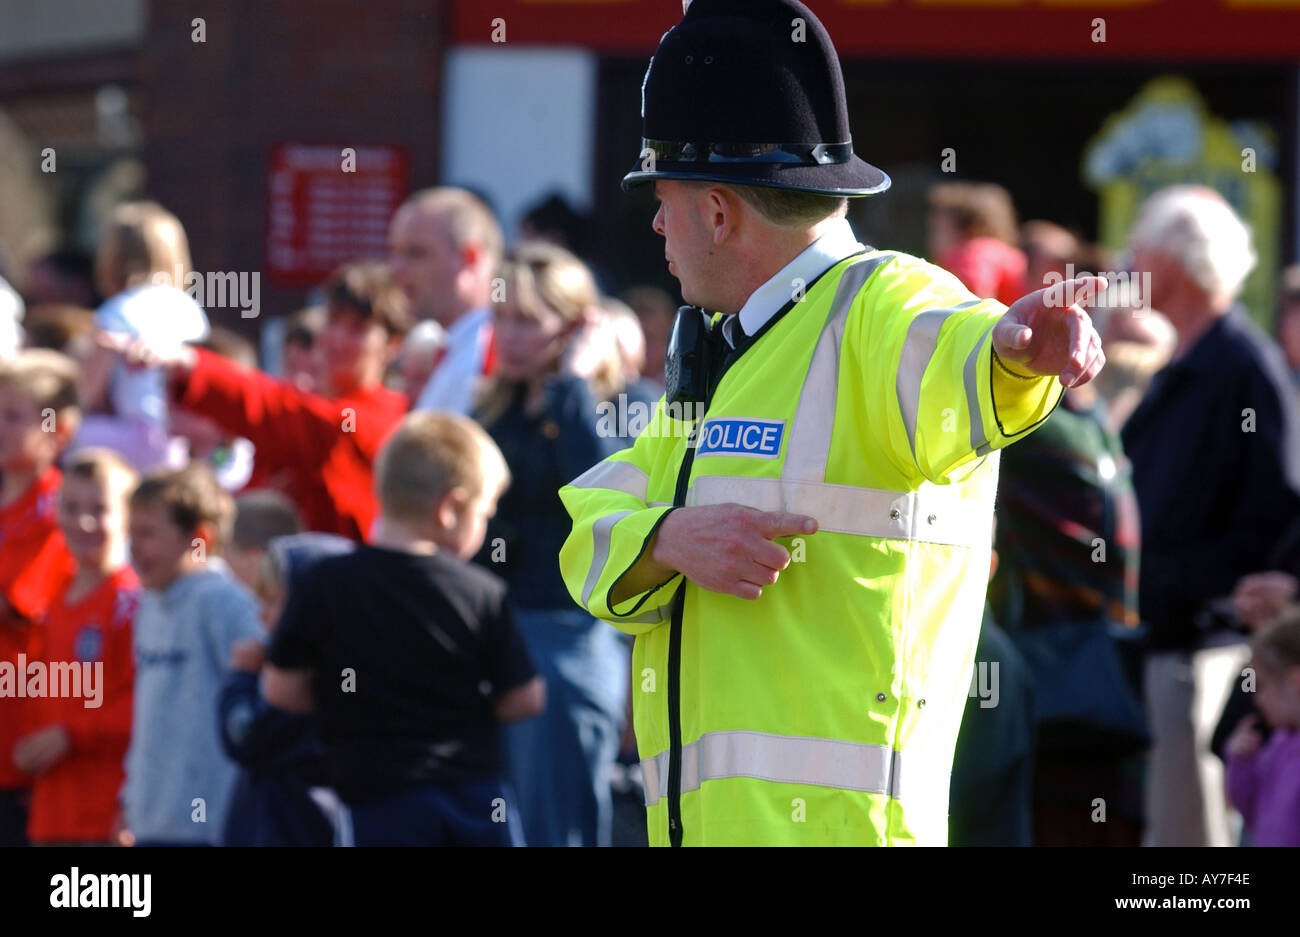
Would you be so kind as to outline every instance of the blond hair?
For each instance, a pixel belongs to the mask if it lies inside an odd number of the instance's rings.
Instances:
[[[586,265],[568,250],[547,242],[533,241],[524,243],[504,261],[498,273],[506,292],[524,314],[536,318],[542,307],[551,310],[568,326],[578,321],[587,310],[599,307],[600,297],[593,277]],[[483,425],[490,426],[506,412],[519,389],[519,383],[495,378],[484,384],[476,409]],[[592,392],[597,400],[605,400],[622,389],[625,383],[622,366],[616,355],[602,363],[590,380]]]
[[[80,416],[77,366],[73,360],[62,353],[46,349],[27,349],[14,358],[0,363],[0,386],[11,388],[28,399],[41,411],[52,410],[57,422],[68,429],[70,437],[76,430]]]
[[[101,292],[111,295],[131,287],[163,281],[179,289],[185,289],[184,281],[192,266],[188,241],[183,227],[177,217],[154,201],[125,202],[114,209],[105,225],[96,260],[96,272]],[[179,273],[180,282],[174,282]]]
[[[138,483],[138,474],[118,453],[108,448],[92,447],[76,451],[62,468],[64,478],[78,478],[105,484],[112,496],[125,504],[130,494]]]
[[[383,446],[375,463],[375,491],[384,515],[396,519],[420,519],[426,517],[449,491],[459,487],[475,498],[495,486],[498,493],[510,484],[510,474],[503,456],[491,437],[476,423],[461,415],[440,411],[419,411],[406,416]]]

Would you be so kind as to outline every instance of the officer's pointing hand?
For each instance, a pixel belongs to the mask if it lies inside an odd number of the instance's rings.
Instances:
[[[1084,385],[1099,373],[1105,361],[1100,338],[1085,308],[1095,305],[1098,297],[1107,284],[1104,278],[1090,276],[1072,279],[1023,296],[1010,307],[993,330],[993,350],[1013,372],[1024,375],[1059,376],[1062,384],[1068,387]]]
[[[815,533],[818,523],[811,517],[783,512],[766,512],[738,504],[727,504],[680,508],[670,513],[657,532],[654,560],[681,573],[701,588],[747,599],[759,599],[763,587],[774,584],[779,574],[790,562],[790,553],[773,539],[779,537]]]

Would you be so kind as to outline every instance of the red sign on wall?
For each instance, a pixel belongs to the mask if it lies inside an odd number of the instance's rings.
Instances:
[[[268,170],[266,265],[268,278],[279,286],[304,287],[319,285],[343,262],[387,254],[387,230],[390,218],[409,193],[409,157],[404,147],[381,145],[343,145],[284,143],[272,147]]]

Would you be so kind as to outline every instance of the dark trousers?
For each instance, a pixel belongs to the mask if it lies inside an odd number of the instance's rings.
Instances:
[[[523,845],[512,840],[512,827],[518,826],[513,802],[507,803],[506,787],[498,782],[475,782],[449,786],[423,786],[406,790],[387,798],[349,805],[351,841],[345,831],[340,837],[340,845],[371,846],[500,846]]]
[[[28,790],[24,789],[0,789],[0,847],[19,846],[28,846],[27,831],[28,810],[27,805]]]

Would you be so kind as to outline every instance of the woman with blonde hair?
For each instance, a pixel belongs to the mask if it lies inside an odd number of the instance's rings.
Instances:
[[[508,761],[528,845],[608,845],[612,821],[611,768],[617,756],[630,659],[618,633],[575,606],[562,581],[556,559],[569,528],[569,519],[557,490],[632,440],[600,435],[597,406],[623,389],[614,330],[602,320],[592,275],[578,259],[561,248],[542,243],[526,243],[500,269],[494,312],[498,369],[480,395],[476,414],[502,451],[515,481],[500,500],[478,561],[507,580],[513,612],[534,663],[547,685],[547,710],[539,717],[506,727]]]
[[[141,472],[161,467],[180,468],[184,461],[184,446],[170,439],[164,376],[158,368],[127,369],[112,350],[129,341],[140,341],[163,356],[174,352],[184,343],[206,340],[210,328],[204,311],[185,290],[191,264],[188,241],[180,221],[170,212],[152,201],[119,204],[107,219],[95,259],[96,288],[107,298],[95,314],[95,327],[103,337],[83,363],[82,398],[88,414],[74,446],[106,446],[119,452]]]

